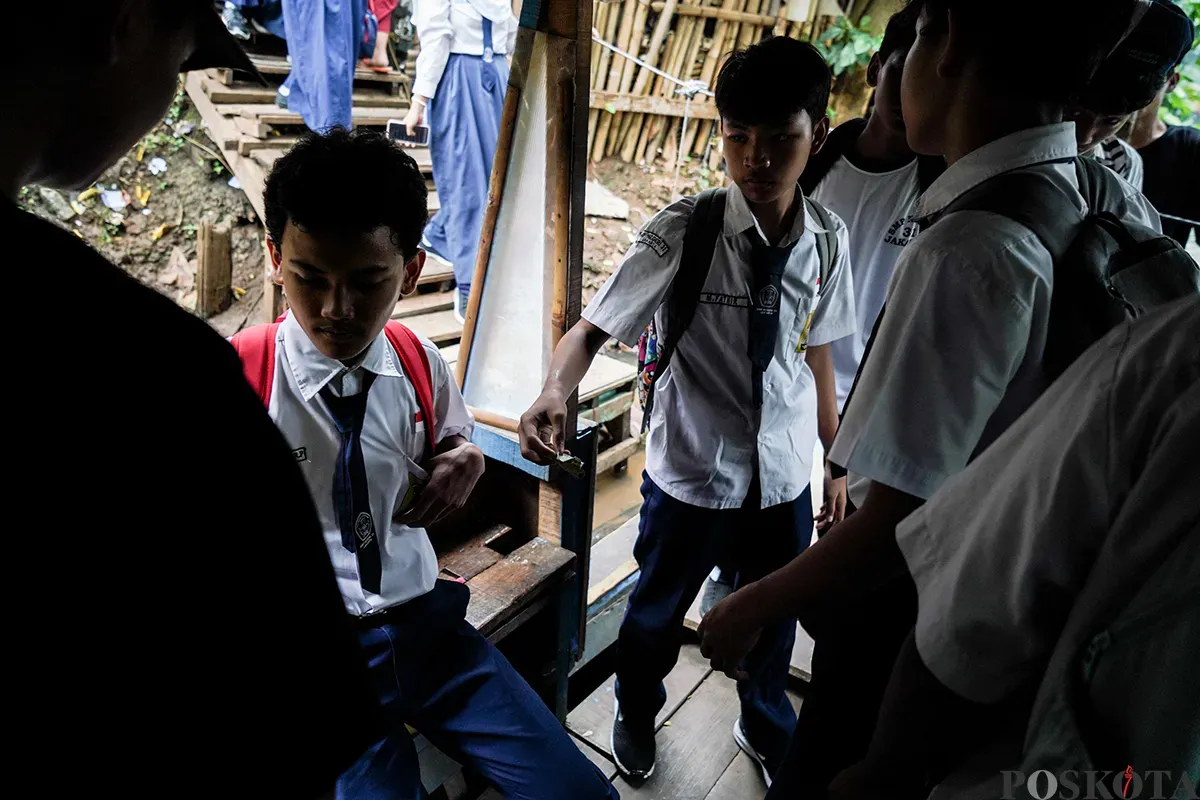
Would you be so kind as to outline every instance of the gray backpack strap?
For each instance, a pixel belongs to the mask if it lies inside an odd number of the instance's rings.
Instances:
[[[823,293],[827,285],[829,276],[839,254],[839,247],[834,222],[831,214],[820,204],[805,196],[805,202],[820,225],[824,230],[816,233],[816,243],[820,266],[819,271],[820,280],[819,292]]]

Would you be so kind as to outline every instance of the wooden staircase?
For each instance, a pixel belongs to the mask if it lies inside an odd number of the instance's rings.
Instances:
[[[262,220],[265,216],[262,197],[267,176],[275,162],[292,147],[307,130],[299,114],[275,105],[276,92],[291,68],[283,56],[251,52],[251,59],[269,84],[265,86],[245,80],[230,69],[215,69],[188,73],[185,84],[189,97],[199,112],[208,133]],[[456,344],[461,336],[461,327],[452,312],[451,269],[430,257],[422,274],[418,293],[397,303],[394,317],[441,346]],[[354,125],[383,129],[389,120],[402,118],[408,109],[410,76],[404,71],[379,73],[360,67],[355,72],[352,118]],[[432,216],[440,207],[428,148],[412,148],[408,150],[424,174],[429,191],[428,208]],[[274,318],[281,308],[277,287],[270,287],[264,316]]]

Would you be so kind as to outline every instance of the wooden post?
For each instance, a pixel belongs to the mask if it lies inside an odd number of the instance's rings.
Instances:
[[[202,222],[197,232],[197,314],[203,318],[208,318],[226,309],[231,302],[232,268],[231,235],[228,226],[217,226],[209,222]]]

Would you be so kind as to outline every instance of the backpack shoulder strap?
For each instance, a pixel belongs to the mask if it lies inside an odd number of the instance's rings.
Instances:
[[[666,302],[667,326],[647,392],[644,407],[644,425],[648,425],[653,407],[655,385],[670,363],[677,344],[691,324],[710,270],[717,240],[723,231],[727,194],[725,189],[708,189],[698,195],[685,232],[679,265]]]
[[[813,215],[824,230],[816,233],[816,242],[819,259],[819,280],[818,293],[823,293],[827,285],[828,277],[839,254],[839,246],[833,218],[825,207],[805,195],[805,201]]]
[[[386,337],[398,354],[402,368],[414,386],[419,410],[425,425],[426,437],[430,457],[436,452],[435,430],[436,426],[431,369],[428,357],[423,344],[415,333],[402,324],[394,320],[389,320],[385,326]]]
[[[1033,232],[1057,262],[1067,251],[1085,217],[1078,207],[1077,200],[1042,172],[1020,169],[1001,174],[986,180],[949,205],[937,218],[956,211],[974,210],[995,213],[1015,221]]]
[[[275,322],[251,327],[243,330],[233,336],[230,341],[242,364],[244,376],[251,387],[259,397],[265,408],[269,408],[275,368],[276,339],[279,323]]]
[[[667,335],[671,341],[677,342],[689,326],[692,320],[710,270],[717,240],[723,230],[723,223],[726,201],[726,189],[708,189],[699,194],[685,232],[681,255],[681,261],[668,298],[668,326]],[[658,371],[664,369],[663,360],[660,356]]]
[[[800,178],[800,184],[806,196],[816,189],[816,188],[840,158],[853,144],[866,127],[867,122],[866,118],[857,118],[848,121],[834,128],[830,133],[821,149],[811,156]]]

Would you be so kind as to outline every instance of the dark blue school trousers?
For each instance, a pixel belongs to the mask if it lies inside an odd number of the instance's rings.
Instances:
[[[793,501],[762,509],[757,476],[741,508],[716,510],[694,506],[670,497],[644,473],[639,535],[633,551],[641,572],[630,598],[618,640],[617,691],[623,714],[631,718],[655,716],[667,700],[663,680],[675,666],[681,646],[683,620],[707,576],[716,564],[735,573],[734,588],[746,585],[786,565],[809,545],[813,528],[811,495],[809,486]],[[791,619],[766,628],[743,666],[751,677],[737,683],[743,725],[751,744],[773,764],[781,760],[796,722],[796,714],[786,694],[791,653],[795,638],[796,621]]]
[[[605,777],[577,750],[556,718],[499,651],[464,620],[470,590],[463,584],[439,579],[433,591],[383,613],[380,620],[360,622],[360,641],[391,732],[366,752],[337,782],[338,800],[422,800],[428,796],[422,787],[415,745],[406,725],[412,726],[446,754],[486,777],[505,797],[523,800],[615,800],[619,797]]]

